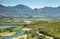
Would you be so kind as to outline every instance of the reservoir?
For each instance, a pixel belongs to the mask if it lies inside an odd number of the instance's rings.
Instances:
[[[25,31],[24,30],[20,30],[15,36],[0,36],[0,38],[9,39],[16,38],[16,37],[24,35]],[[0,29],[4,28],[8,28],[17,27],[19,26],[0,26]]]
[[[16,38],[16,37],[24,35],[25,31],[23,30],[19,31],[15,36],[0,36],[5,39],[9,39]]]

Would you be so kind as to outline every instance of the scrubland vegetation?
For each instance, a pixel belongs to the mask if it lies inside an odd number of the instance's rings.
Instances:
[[[44,35],[55,37],[57,39],[59,38],[60,39],[60,21],[54,22],[45,21],[42,21],[38,22],[29,26],[28,27],[36,30],[40,32],[41,33],[46,34]]]

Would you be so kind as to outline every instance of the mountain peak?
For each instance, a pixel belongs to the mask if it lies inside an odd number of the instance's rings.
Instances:
[[[38,10],[38,8],[34,8],[34,10]]]
[[[25,10],[33,10],[31,8],[27,6],[22,4],[19,4],[14,7],[19,8]]]
[[[21,4],[17,4],[19,5],[14,6],[20,8],[27,7],[28,7],[28,6]]]
[[[43,7],[47,9],[53,8],[54,7]]]
[[[60,6],[56,7],[59,8],[60,8]]]
[[[0,6],[0,7],[4,7],[1,3]]]
[[[17,7],[22,6],[26,6],[25,5],[19,4],[17,5],[15,6]]]

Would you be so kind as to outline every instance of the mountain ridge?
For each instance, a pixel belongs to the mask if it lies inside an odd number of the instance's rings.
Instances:
[[[38,8],[40,9],[37,8],[33,9],[25,5],[19,4],[20,5],[12,6],[6,6],[0,5],[0,14],[13,15],[19,16],[17,15],[21,16],[19,15],[31,15],[29,16],[35,15],[39,15],[51,17],[60,17],[60,6],[58,7],[50,7]]]

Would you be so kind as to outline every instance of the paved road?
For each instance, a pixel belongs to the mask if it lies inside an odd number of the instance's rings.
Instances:
[[[39,31],[37,31],[37,34],[44,36],[47,38],[52,39],[54,39],[54,37],[47,36],[43,34],[39,33]]]

